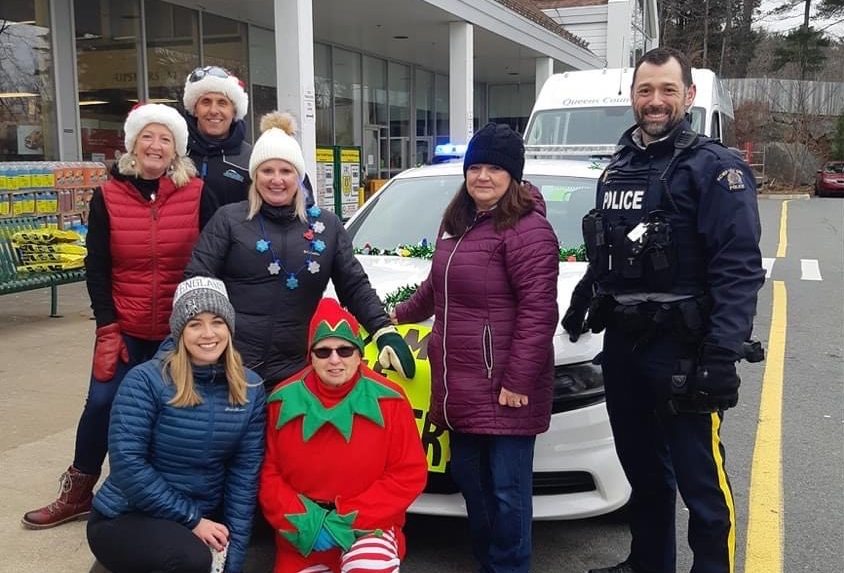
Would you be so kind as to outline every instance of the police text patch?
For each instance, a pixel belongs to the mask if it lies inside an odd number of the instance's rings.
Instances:
[[[717,177],[717,181],[726,186],[731,191],[742,191],[746,189],[746,185],[744,181],[743,174],[741,170],[737,168],[728,168],[721,172]]]

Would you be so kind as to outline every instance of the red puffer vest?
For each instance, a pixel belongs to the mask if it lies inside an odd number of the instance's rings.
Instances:
[[[199,214],[202,180],[193,177],[184,187],[176,188],[170,178],[161,176],[154,200],[148,201],[127,181],[109,180],[102,188],[110,226],[110,247],[112,262],[112,291],[118,323],[124,333],[145,340],[163,340],[169,333],[169,320],[174,292],[183,275],[199,233]]]

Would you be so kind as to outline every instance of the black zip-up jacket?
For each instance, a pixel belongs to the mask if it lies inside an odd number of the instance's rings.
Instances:
[[[292,207],[272,207],[265,204],[253,220],[247,220],[248,201],[221,207],[203,230],[186,269],[186,276],[212,276],[223,280],[236,313],[235,345],[241,354],[245,365],[259,373],[269,388],[305,366],[307,359],[308,324],[330,279],[333,283],[338,298],[371,334],[391,323],[382,303],[353,251],[351,240],[338,217],[332,212],[321,210],[318,216],[309,216],[310,226],[297,218]],[[304,235],[309,229],[315,231],[312,239],[322,241],[324,249],[320,251]],[[268,267],[277,258],[281,268],[278,274],[271,274]],[[299,285],[288,289],[287,282],[292,272]],[[261,251],[256,243],[262,239],[270,245]]]
[[[246,126],[243,120],[234,120],[227,138],[220,140],[210,140],[199,131],[196,118],[189,114],[184,114],[189,129],[188,155],[196,165],[198,176],[205,181],[204,193],[211,197],[216,208],[228,204],[246,200],[251,180],[249,176],[249,162],[253,146],[245,141]],[[213,214],[213,210],[200,222],[203,227]]]

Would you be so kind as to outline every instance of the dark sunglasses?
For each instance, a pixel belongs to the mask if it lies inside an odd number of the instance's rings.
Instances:
[[[194,69],[188,77],[189,82],[193,83],[201,80],[207,76],[211,76],[225,79],[231,76],[230,72],[223,68],[216,66],[207,66]]]
[[[354,346],[342,346],[334,348],[326,347],[315,348],[310,351],[318,358],[325,359],[330,357],[333,352],[336,352],[342,358],[348,358],[352,356],[358,348]]]

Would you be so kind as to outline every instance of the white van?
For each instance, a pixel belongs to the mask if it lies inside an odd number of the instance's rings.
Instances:
[[[623,131],[635,123],[629,97],[634,68],[610,69],[573,71],[552,75],[543,86],[533,108],[526,131],[525,142],[528,146],[592,146],[615,145]],[[692,127],[703,134],[720,139],[728,146],[735,145],[733,127],[734,115],[731,97],[712,70],[692,68],[693,79],[697,92],[690,114]]]

